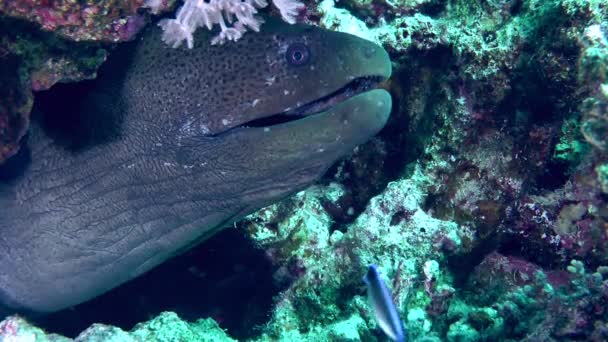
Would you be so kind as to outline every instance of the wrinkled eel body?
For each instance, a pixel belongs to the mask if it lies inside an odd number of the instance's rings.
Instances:
[[[371,89],[378,82],[390,76],[391,68],[387,53],[377,45],[349,35],[305,26],[268,22],[259,33],[245,35],[240,41],[222,46],[210,46],[204,32],[199,35],[195,49],[164,47],[157,28],[146,31],[141,38],[117,52],[101,69],[99,79],[87,86],[64,110],[60,104],[36,118],[19,154],[0,167],[0,304],[6,312],[51,312],[86,301],[139,275],[206,238],[246,214],[311,184],[333,163],[378,132],[387,121],[392,102],[386,90]]]

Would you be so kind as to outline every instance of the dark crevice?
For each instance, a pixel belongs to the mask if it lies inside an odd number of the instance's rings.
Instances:
[[[558,254],[557,248],[551,248],[550,245],[546,244],[540,236],[542,232],[531,232],[537,236],[529,236],[523,241],[519,233],[508,233],[502,235],[500,245],[497,252],[503,255],[517,257],[534,263],[546,269],[554,269],[567,266],[563,264],[562,259]]]
[[[441,88],[442,76],[432,74],[437,70],[443,70],[450,62],[451,53],[448,49],[439,48],[433,51],[419,52],[412,52],[412,59],[395,70],[387,85],[393,100],[391,114],[387,123],[377,136],[358,148],[349,158],[331,167],[321,181],[325,184],[336,181],[344,185],[346,192],[336,204],[324,203],[324,207],[334,220],[333,230],[344,230],[346,225],[352,222],[365,208],[371,198],[381,193],[389,183],[403,177],[407,173],[406,166],[424,154],[424,147],[434,132],[435,105],[443,102],[442,100],[428,101],[420,111],[414,114],[410,111],[412,104],[407,102],[421,82],[431,82],[427,88],[428,92],[440,97],[445,95]]]
[[[499,245],[499,240],[497,234],[493,234],[485,239],[483,243],[475,245],[470,252],[463,254],[448,255],[447,262],[450,272],[454,277],[454,283],[456,288],[465,288],[469,277],[477,266],[483,261],[486,256],[497,249]]]
[[[535,183],[538,189],[542,189],[546,191],[552,191],[562,187],[566,183],[570,177],[569,168],[569,164],[565,162],[560,162],[553,160],[548,162],[543,170],[536,178]]]

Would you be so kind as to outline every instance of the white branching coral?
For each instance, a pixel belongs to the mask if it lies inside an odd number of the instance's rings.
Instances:
[[[228,41],[237,41],[249,29],[258,32],[263,20],[256,16],[258,9],[266,7],[268,3],[264,0],[185,0],[184,4],[178,11],[175,19],[164,19],[159,24],[163,29],[163,41],[175,48],[181,45],[184,40],[189,48],[193,48],[193,32],[201,26],[211,30],[215,24],[220,26],[220,33],[212,39],[211,44],[222,44]],[[294,23],[299,9],[304,5],[296,0],[273,0],[274,5],[278,8],[283,19],[289,23]]]

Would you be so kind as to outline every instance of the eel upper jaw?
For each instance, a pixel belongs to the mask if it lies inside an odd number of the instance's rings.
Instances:
[[[254,128],[269,127],[280,124],[301,119],[313,115],[324,112],[335,105],[355,96],[365,92],[379,87],[382,82],[386,81],[386,76],[375,75],[355,78],[344,86],[333,92],[327,95],[315,100],[287,110],[244,123],[234,128]]]
[[[352,97],[365,92],[369,90],[374,89],[385,79],[383,76],[367,76],[363,77],[355,78],[343,87],[334,92],[319,99],[279,114],[280,115],[284,115],[298,117],[303,117],[319,113],[325,111],[331,107]]]

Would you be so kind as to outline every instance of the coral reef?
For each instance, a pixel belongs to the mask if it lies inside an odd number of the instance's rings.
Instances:
[[[108,46],[99,43],[121,42],[131,40],[147,23],[146,10],[142,8],[151,6],[150,2],[144,0],[120,1],[18,1],[0,1],[0,81],[2,85],[0,92],[0,163],[17,152],[20,140],[27,131],[33,100],[33,91],[47,90],[56,82],[74,82],[95,77],[97,69],[105,59]],[[155,12],[166,11],[174,5],[175,0],[161,0],[154,7]],[[76,44],[82,41],[87,43]]]
[[[355,288],[365,264],[378,263],[392,283],[412,339],[482,340],[557,339],[603,339],[607,317],[601,308],[606,299],[606,281],[598,273],[568,272],[573,266],[600,270],[608,263],[607,232],[605,97],[607,8],[598,1],[574,1],[440,2],[370,3],[349,2],[338,9],[332,0],[323,0],[318,9],[320,25],[360,35],[385,45],[399,65],[391,89],[399,102],[391,124],[377,141],[360,149],[373,149],[382,161],[389,150],[400,149],[403,162],[399,173],[383,192],[385,207],[370,216],[378,197],[372,198],[364,212],[343,206],[357,176],[341,172],[359,158],[360,151],[327,176],[330,187],[310,191],[322,195],[299,204],[280,204],[271,215],[264,210],[245,225],[278,264],[280,279],[286,276],[293,284],[281,296],[267,331],[273,338],[294,333],[283,327],[296,325],[303,336],[325,336],[335,328],[318,329],[326,321],[341,322],[359,314],[369,329],[357,328],[360,339],[375,334],[374,323],[360,306]],[[388,195],[395,190],[420,198],[413,207],[403,197]],[[423,213],[443,230],[426,220],[417,221],[416,213]],[[342,212],[354,214],[354,223],[349,223]],[[345,243],[348,259],[345,263],[340,249]],[[411,236],[420,229],[426,232],[422,237]],[[319,266],[327,276],[315,275]],[[380,167],[368,174],[386,172]],[[480,301],[480,292],[489,296]]]
[[[368,265],[374,263],[388,281],[412,341],[553,341],[580,340],[603,341],[608,339],[608,104],[608,7],[603,0],[376,0],[324,0],[307,4],[297,20],[355,34],[384,45],[394,61],[395,75],[387,85],[394,97],[394,111],[386,128],[375,139],[356,149],[350,157],[331,168],[319,184],[251,215],[237,224],[275,267],[271,282],[281,289],[265,326],[252,328],[251,340],[380,341],[384,339],[366,302],[361,279]],[[100,45],[74,44],[70,39],[125,40],[104,21],[88,33],[85,24],[47,26],[29,13],[20,15],[68,39],[39,35],[29,38],[19,35],[0,38],[0,59],[12,65],[1,76],[11,87],[4,88],[0,108],[0,160],[12,154],[25,131],[32,102],[31,90],[47,89],[52,83],[93,77],[106,52]],[[165,314],[159,317],[189,331],[198,327],[176,321],[177,317]],[[3,333],[24,322],[12,317],[1,324]],[[126,18],[144,3],[135,1],[119,17]],[[203,331],[218,331],[208,320]],[[121,329],[103,328],[124,335]],[[168,330],[167,324],[154,329]],[[5,3],[0,11],[8,14]]]
[[[17,0],[0,2],[0,14],[9,17],[22,19],[38,24],[43,30],[55,32],[61,36],[76,41],[96,41],[117,42],[131,39],[145,24],[145,18],[137,12],[139,8],[150,7],[150,1],[142,0],[116,1],[101,1],[97,0],[77,1],[53,1],[37,0],[33,1]],[[175,0],[158,0],[154,7],[155,12],[167,10],[174,4]]]
[[[2,86],[0,90],[0,163],[18,151],[19,141],[27,131],[33,103],[33,91],[47,90],[56,82],[72,82],[95,77],[97,69],[106,58],[106,50],[100,46],[93,45],[77,44],[58,37],[53,34],[34,30],[30,24],[18,20],[7,18],[0,18],[0,31],[4,34],[0,35],[0,82]]]
[[[74,340],[54,334],[47,334],[39,328],[31,325],[21,317],[11,316],[0,322],[0,335],[4,341],[29,341],[52,342],[66,342],[70,341],[83,342],[108,341],[134,342],[143,341],[177,341],[224,342],[237,341],[227,336],[213,319],[201,319],[193,323],[189,323],[180,319],[175,313],[164,312],[148,322],[144,322],[137,325],[130,331],[126,332],[119,328],[102,324],[95,324],[82,332]]]
[[[424,190],[432,182],[416,171],[411,178],[391,183],[383,193],[371,199],[370,203],[351,225],[342,228],[346,233],[332,227],[332,219],[325,207],[338,207],[345,193],[338,184],[333,183],[324,188],[317,188],[300,193],[286,202],[271,206],[251,216],[242,223],[261,248],[265,249],[274,263],[280,266],[275,274],[276,281],[290,284],[289,288],[280,295],[271,320],[265,332],[267,339],[281,338],[297,340],[331,340],[343,333],[341,329],[345,326],[352,326],[352,321],[359,321],[356,337],[346,340],[357,340],[374,334],[373,314],[362,299],[356,296],[362,294],[361,279],[368,264],[376,263],[391,283],[397,306],[405,313],[414,284],[428,282],[428,290],[434,294],[454,290],[443,286],[442,280],[435,279],[439,272],[429,270],[427,276],[421,276],[419,272],[429,264],[439,268],[437,260],[445,261],[443,249],[448,248],[454,252],[459,248],[460,240],[456,224],[435,219],[426,214],[420,207],[424,200]],[[328,321],[335,322],[330,329],[322,329],[323,324]],[[342,208],[347,212],[353,208]],[[286,209],[290,214],[284,216]]]

